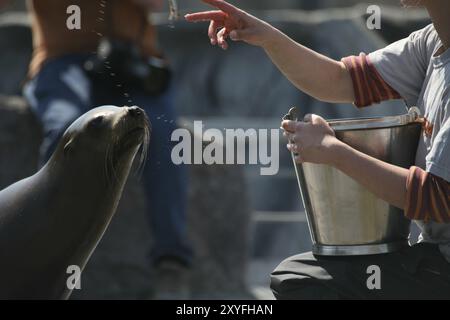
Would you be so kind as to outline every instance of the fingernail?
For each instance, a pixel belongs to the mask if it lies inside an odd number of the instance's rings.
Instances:
[[[232,31],[229,35],[231,39],[235,41],[237,38],[237,33],[234,31]]]
[[[216,45],[217,43],[215,39],[210,39],[211,45]]]

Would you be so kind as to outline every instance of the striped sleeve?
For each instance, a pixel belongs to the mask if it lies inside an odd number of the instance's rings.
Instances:
[[[383,101],[397,99],[402,99],[398,92],[391,87],[381,76],[374,66],[370,61],[369,57],[362,52],[359,56],[351,56],[343,58],[342,61],[351,75],[355,96],[354,104],[359,108],[368,106],[379,103]]]
[[[405,216],[411,220],[426,221],[432,220],[439,223],[450,223],[450,183],[443,179],[425,171],[417,167],[413,166],[410,170],[407,181],[407,195],[405,209]]]

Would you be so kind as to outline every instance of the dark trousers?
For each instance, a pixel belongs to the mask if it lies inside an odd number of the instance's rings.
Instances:
[[[304,299],[450,299],[450,264],[441,254],[437,245],[429,244],[418,244],[393,253],[380,255],[341,257],[321,257],[308,253],[297,255],[284,260],[273,272],[271,276],[271,288],[276,298],[281,300]],[[374,271],[369,266],[379,267],[379,289],[373,287]]]

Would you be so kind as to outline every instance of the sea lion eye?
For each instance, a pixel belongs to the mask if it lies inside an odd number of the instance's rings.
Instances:
[[[97,116],[97,117],[91,120],[88,125],[91,128],[96,128],[100,127],[103,122],[104,118],[103,116]]]

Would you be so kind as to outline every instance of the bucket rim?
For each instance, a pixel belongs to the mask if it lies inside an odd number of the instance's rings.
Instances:
[[[390,128],[410,125],[413,124],[420,124],[420,120],[411,118],[410,114],[405,114],[403,115],[395,116],[379,117],[353,118],[337,119],[327,120],[328,124],[332,127],[334,131],[345,131],[354,130],[373,129],[377,129]]]
[[[348,131],[353,130],[376,129],[390,128],[415,124],[421,124],[423,120],[420,115],[420,111],[416,106],[409,109],[407,114],[391,116],[370,117],[352,118],[332,119],[327,121],[334,131]],[[284,120],[291,120],[298,119],[299,109],[295,107],[290,109],[289,113],[283,117]]]

